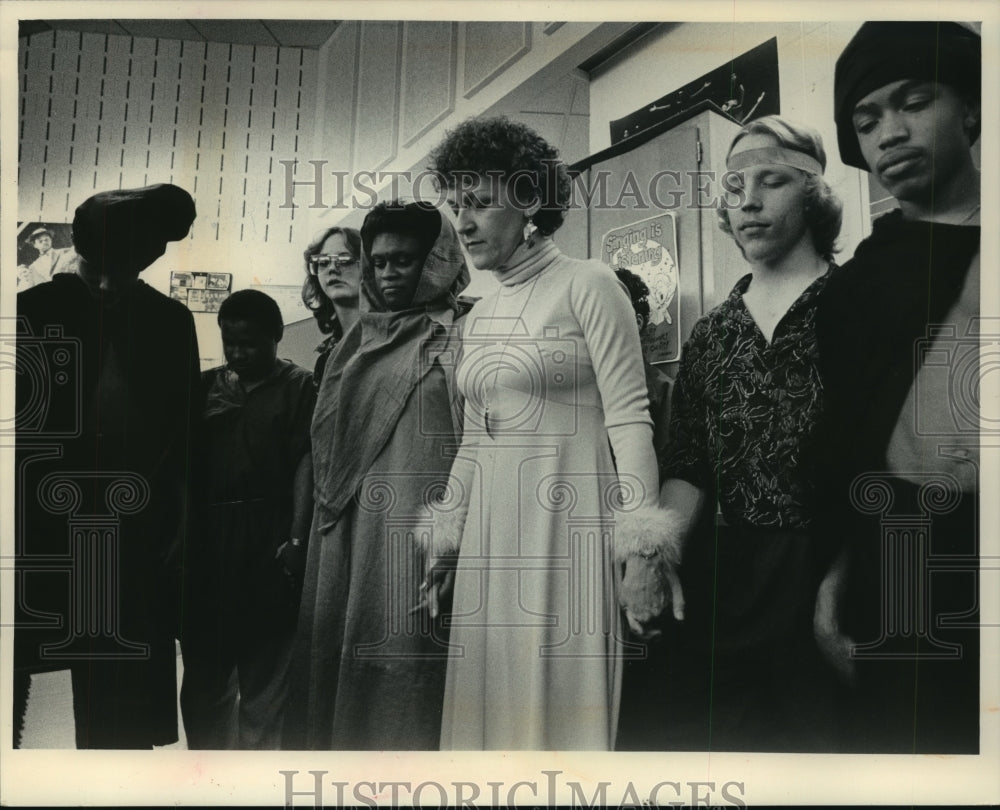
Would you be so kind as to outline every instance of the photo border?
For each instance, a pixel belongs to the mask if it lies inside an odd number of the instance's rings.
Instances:
[[[492,797],[490,783],[502,783],[501,801],[512,786],[522,783],[513,798],[528,804],[567,803],[576,797],[567,784],[577,780],[588,799],[606,781],[608,802],[630,802],[629,785],[640,803],[656,783],[679,783],[690,798],[692,785],[715,785],[709,803],[720,804],[720,785],[742,782],[743,791],[729,790],[747,804],[916,804],[991,803],[1000,801],[996,764],[1000,756],[1000,711],[983,712],[979,756],[797,755],[718,753],[600,753],[566,752],[463,753],[441,752],[213,752],[181,751],[128,752],[11,750],[13,572],[12,568],[13,446],[0,446],[0,536],[3,541],[0,570],[3,628],[0,638],[0,762],[0,802],[21,805],[58,804],[280,804],[286,800],[286,771],[295,771],[296,804],[311,805],[309,771],[324,771],[324,801],[335,803],[337,782],[353,786],[370,783],[388,802],[394,782],[476,783],[481,800]],[[872,20],[875,7],[859,2],[677,2],[475,2],[471,0],[412,4],[367,0],[363,2],[300,2],[280,5],[282,18],[497,20],[549,19],[711,21],[738,24],[745,21]],[[17,19],[83,17],[261,17],[274,16],[275,4],[250,0],[218,2],[51,2],[7,0],[0,5],[0,178],[0,279],[0,319],[9,324],[16,313],[13,276],[17,211]],[[982,20],[984,66],[983,111],[983,178],[983,222],[1000,220],[997,149],[1000,6],[987,0],[957,0],[949,4],[919,0],[889,0],[877,6],[878,19],[934,18]],[[983,591],[983,632],[981,696],[985,706],[998,707],[998,592]],[[986,227],[982,237],[982,267],[989,268],[982,281],[982,315],[997,316],[1000,299],[998,228]],[[1000,559],[1000,505],[998,499],[982,498],[981,558]],[[1000,467],[995,453],[983,453],[981,492],[997,491]],[[6,367],[0,389],[0,418],[13,415],[12,370]],[[983,379],[982,406],[999,406],[996,373]],[[430,787],[421,794],[424,801],[439,803],[439,794]],[[558,789],[554,795],[544,791],[554,770]],[[404,806],[413,803],[407,794],[399,795]],[[676,798],[662,790],[665,801]]]

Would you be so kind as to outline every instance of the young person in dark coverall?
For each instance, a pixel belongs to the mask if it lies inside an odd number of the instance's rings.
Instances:
[[[222,303],[218,317],[227,364],[203,373],[204,404],[197,451],[196,528],[188,556],[188,609],[183,647],[185,672],[180,702],[190,749],[277,749],[280,745],[293,637],[312,509],[312,471],[310,455],[310,427],[315,396],[311,372],[276,356],[284,325],[278,303],[262,292],[253,289],[237,291]]]

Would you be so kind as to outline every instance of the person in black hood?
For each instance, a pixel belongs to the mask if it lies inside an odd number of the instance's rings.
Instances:
[[[179,631],[183,560],[187,529],[189,462],[194,421],[199,411],[199,357],[193,317],[187,308],[142,282],[139,274],[165,253],[168,243],[185,238],[195,218],[195,204],[189,192],[170,184],[106,191],[91,196],[76,209],[72,227],[74,247],[81,258],[75,273],[63,273],[18,295],[17,412],[18,497],[16,670],[21,674],[64,668],[71,670],[77,748],[137,749],[173,743],[178,739],[175,638]]]
[[[828,287],[816,318],[820,366],[826,398],[821,526],[842,549],[821,587],[814,623],[818,642],[846,682],[843,749],[853,752],[908,753],[973,753],[978,752],[979,684],[978,591],[978,429],[980,177],[971,152],[980,130],[981,46],[977,32],[951,22],[870,22],[863,25],[838,59],[835,74],[835,116],[842,161],[874,174],[900,206],[874,222],[873,231]]]

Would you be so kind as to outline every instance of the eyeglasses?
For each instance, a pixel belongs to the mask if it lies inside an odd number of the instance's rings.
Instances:
[[[322,270],[326,270],[332,268],[335,272],[339,272],[343,268],[357,263],[359,259],[348,253],[342,253],[335,255],[328,255],[322,254],[310,256],[308,260],[308,270],[311,275],[316,275]]]

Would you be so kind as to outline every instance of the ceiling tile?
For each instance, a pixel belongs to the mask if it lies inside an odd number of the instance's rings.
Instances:
[[[100,33],[120,35],[127,35],[126,31],[120,26],[116,20],[104,19],[73,19],[67,20],[53,19],[44,21],[52,28],[58,30],[70,30],[91,33]]]
[[[262,20],[263,24],[274,36],[282,46],[289,47],[318,48],[324,44],[334,32],[339,25],[339,21],[327,20]]]
[[[125,19],[116,21],[134,37],[145,37],[165,39],[204,40],[203,36],[186,20],[152,19]]]
[[[277,45],[277,41],[260,20],[217,20],[199,19],[190,21],[191,25],[207,40],[211,42],[223,42],[227,43]]]

